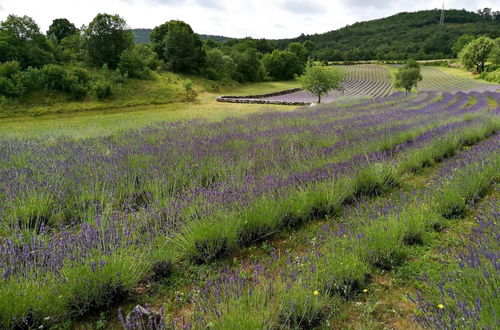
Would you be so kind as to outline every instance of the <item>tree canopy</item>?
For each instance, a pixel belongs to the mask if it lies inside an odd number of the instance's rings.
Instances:
[[[303,75],[298,78],[302,88],[308,91],[318,97],[318,103],[321,103],[321,97],[333,90],[339,91],[343,91],[342,83],[345,78],[345,74],[341,71],[332,67],[315,66],[308,64]]]
[[[150,37],[153,50],[157,53],[158,57],[164,60],[168,68],[175,72],[188,73],[196,73],[200,71],[205,61],[205,53],[203,49],[201,40],[193,31],[190,25],[182,21],[172,20],[154,28]]]
[[[112,68],[116,68],[119,62],[121,53],[133,45],[133,35],[131,31],[128,27],[124,19],[117,15],[103,14],[98,14],[90,23],[84,33],[86,48],[90,61],[95,66],[100,67],[105,64]]]
[[[422,80],[419,64],[415,60],[409,59],[405,66],[399,69],[395,76],[395,82],[394,84],[396,88],[404,88],[408,94],[413,88],[417,86],[418,82]]]
[[[60,43],[62,39],[72,35],[78,32],[78,30],[73,23],[68,20],[64,18],[60,18],[58,19],[54,19],[47,32],[47,36],[53,38],[59,43]]]
[[[497,45],[495,41],[487,37],[483,36],[471,42],[463,48],[459,55],[459,58],[463,65],[468,69],[474,69],[479,73],[484,71],[486,63],[495,52],[498,51]]]

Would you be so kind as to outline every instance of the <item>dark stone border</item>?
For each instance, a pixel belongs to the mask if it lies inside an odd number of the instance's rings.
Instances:
[[[219,102],[232,103],[261,104],[278,105],[296,105],[301,106],[310,104],[310,102],[301,102],[269,100],[265,100],[265,98],[284,95],[293,93],[303,90],[300,88],[296,88],[294,89],[284,90],[278,92],[258,95],[236,96],[220,96],[215,99]]]

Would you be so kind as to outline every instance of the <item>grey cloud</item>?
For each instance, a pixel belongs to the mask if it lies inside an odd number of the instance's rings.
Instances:
[[[309,1],[307,2],[300,0],[286,0],[284,4],[284,9],[297,14],[312,14],[319,13],[324,11],[324,6],[320,5],[317,3]]]
[[[378,9],[399,8],[406,10],[411,10],[425,2],[421,0],[408,0],[398,1],[394,2],[385,0],[343,0],[342,2],[347,6],[363,8],[369,8],[369,7]]]
[[[219,9],[223,8],[222,1],[218,0],[146,0],[146,1],[154,4],[170,6],[171,7],[180,7],[188,5],[197,5],[205,8],[214,9]],[[136,0],[121,0],[124,2],[132,2]]]

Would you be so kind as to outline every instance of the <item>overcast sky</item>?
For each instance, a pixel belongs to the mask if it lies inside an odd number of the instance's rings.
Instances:
[[[150,28],[172,19],[180,19],[190,24],[197,33],[228,36],[232,37],[279,38],[295,37],[302,33],[309,34],[327,32],[356,22],[389,16],[399,12],[438,8],[442,7],[442,0],[373,0],[313,0],[309,1],[293,0],[0,0],[0,21],[4,20],[8,14],[27,15],[33,17],[45,32],[54,18],[67,18],[78,27],[84,24],[88,24],[97,13],[107,13],[118,14],[125,18],[131,28]],[[500,11],[499,0],[459,0],[453,1],[447,0],[446,8],[465,9],[475,11],[480,8],[489,7]]]

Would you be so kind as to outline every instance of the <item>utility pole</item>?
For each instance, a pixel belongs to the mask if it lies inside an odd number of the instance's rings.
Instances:
[[[440,23],[438,24],[443,25],[444,25],[445,13],[445,2],[443,0],[442,10],[441,12]]]

